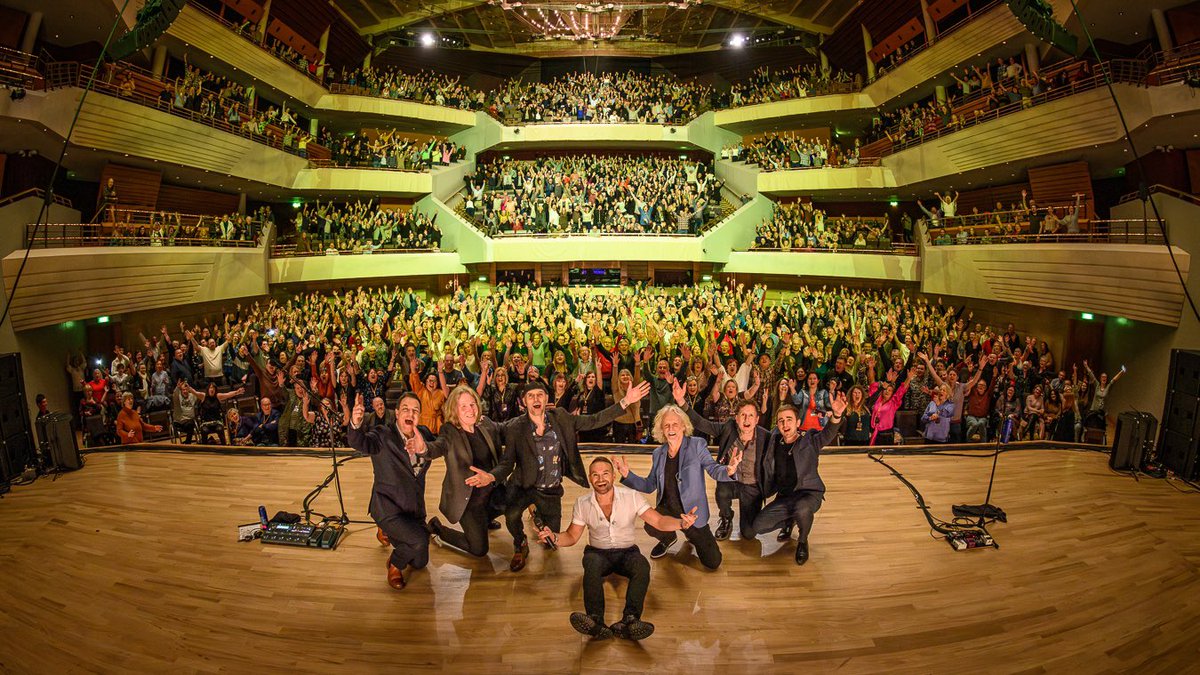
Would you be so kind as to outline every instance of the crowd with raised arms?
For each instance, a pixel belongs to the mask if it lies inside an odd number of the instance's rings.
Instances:
[[[861,76],[854,76],[847,72],[816,64],[809,64],[783,68],[763,67],[756,69],[746,81],[733,84],[728,93],[722,96],[723,107],[733,107],[858,90],[862,87]]]
[[[485,106],[486,95],[482,91],[469,87],[462,82],[461,78],[424,70],[409,74],[397,68],[379,68],[368,66],[355,69],[344,68],[336,73],[329,71],[329,83],[344,85],[359,94],[455,108],[482,110]]]
[[[318,200],[297,210],[293,223],[295,242],[297,253],[340,251],[369,252],[380,250],[439,250],[441,235],[435,220],[410,208],[384,208],[370,200],[339,204],[328,202],[323,203]]]
[[[133,223],[132,213],[117,208],[101,210],[105,219],[94,228],[103,235],[96,237],[97,242],[115,246],[174,246],[219,245],[223,242],[249,242],[259,245],[274,222],[274,217],[269,208],[263,207],[249,214],[232,213],[218,216],[197,216],[165,211],[138,212],[139,219]]]
[[[758,165],[762,171],[773,171],[814,168],[858,166],[860,160],[860,142],[856,138],[852,147],[846,150],[831,140],[813,136],[807,136],[797,132],[786,133],[772,132],[722,148],[722,158]]]
[[[541,158],[534,160],[503,160],[480,165],[475,175],[468,178],[463,210],[486,233],[663,233],[694,234],[716,218],[721,209],[721,183],[713,173],[711,163],[658,156],[581,155]]]
[[[956,84],[943,100],[932,97],[888,112],[880,111],[869,133],[870,140],[886,138],[897,144],[919,141],[925,136],[942,131],[952,131],[972,124],[992,111],[1019,105],[1021,109],[1034,105],[1039,95],[1054,90],[1073,87],[1075,83],[1091,74],[1093,66],[1087,61],[1081,60],[1036,72],[1030,69],[1016,56],[1007,60],[1001,58],[982,67],[965,67],[951,74]]]
[[[489,111],[500,119],[529,124],[547,122],[685,124],[709,107],[711,96],[711,88],[665,75],[645,75],[634,73],[570,73],[546,83],[532,83],[513,79],[490,94]]]
[[[1020,203],[1010,203],[1007,207],[999,200],[991,212],[980,212],[979,207],[972,207],[971,213],[961,213],[958,207],[958,193],[949,191],[944,194],[935,191],[933,206],[927,207],[921,200],[916,203],[924,214],[922,220],[927,227],[929,240],[934,245],[959,245],[971,243],[998,243],[1014,241],[1023,235],[1076,235],[1081,233],[1081,219],[1084,215],[1084,194],[1076,193],[1072,204],[1042,207],[1022,189]]]
[[[466,149],[442,137],[411,138],[396,129],[342,136],[332,135],[325,140],[330,150],[332,164],[337,167],[355,167],[420,171],[428,170],[435,166],[444,166],[465,159]]]
[[[454,386],[464,382],[480,397],[483,414],[500,422],[520,413],[518,387],[529,382],[545,383],[550,406],[593,413],[645,380],[651,384],[649,397],[584,438],[633,442],[645,437],[654,413],[672,400],[672,384],[679,383],[686,405],[714,424],[726,422],[742,399],[750,400],[769,425],[784,403],[798,408],[802,430],[821,429],[838,391],[849,400],[843,444],[891,444],[898,439],[897,416],[921,416],[913,430],[932,442],[989,440],[1011,418],[1025,436],[1075,440],[1088,413],[1101,413],[1112,380],[1087,368],[1059,366],[1046,342],[979,324],[971,311],[899,292],[821,287],[769,299],[766,287],[715,286],[675,290],[635,287],[612,293],[499,285],[486,296],[457,289],[452,295],[430,299],[401,288],[360,289],[258,301],[174,332],[165,329],[113,357],[110,373],[97,369],[90,378],[74,364],[89,415],[117,402],[117,394],[132,393],[137,406],[160,407],[173,403],[177,423],[195,418],[178,400],[214,384],[260,397],[256,422],[226,430],[237,442],[265,445],[311,443],[311,424],[302,412],[306,392],[290,385],[296,380],[340,410],[352,405],[357,392],[382,416],[389,385],[411,391],[422,404],[421,423],[436,433],[444,421],[442,404]],[[342,422],[329,418],[335,435]]]
[[[888,218],[885,214],[875,218],[830,217],[823,209],[814,206],[812,202],[775,203],[771,217],[763,220],[757,227],[753,249],[865,249],[890,248],[893,237]]]

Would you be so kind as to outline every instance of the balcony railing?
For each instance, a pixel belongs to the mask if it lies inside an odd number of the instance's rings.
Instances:
[[[232,248],[254,248],[258,245],[255,241],[173,236],[168,230],[159,234],[143,233],[146,228],[136,226],[130,227],[121,227],[108,223],[95,224],[47,224],[36,226],[31,224],[26,226],[26,247],[33,249],[92,247],[167,247],[194,246]]]
[[[278,244],[271,247],[270,258],[282,258],[353,255],[378,255],[428,253],[434,253],[443,252],[442,249],[429,248],[419,249],[382,247],[376,248],[348,249],[339,249],[333,248],[313,250],[298,250],[297,244]]]
[[[958,228],[958,233],[952,235],[946,230],[929,230],[930,243],[935,246],[991,244],[1104,243],[1115,244],[1163,245],[1165,241],[1163,234],[1156,221],[1148,219],[1094,219],[1081,222],[1081,229],[1087,230],[1076,233],[1038,233],[1031,230],[1028,222],[1016,222],[1009,231],[992,233],[996,225],[977,225]]]
[[[904,255],[915,256],[918,252],[916,244],[894,242],[886,245],[868,246],[861,246],[847,245],[833,248],[794,246],[789,248],[758,247],[747,249],[747,252],[804,253],[844,253],[867,254],[896,255]]]
[[[304,67],[299,63],[285,59],[265,44],[265,37],[261,41],[254,35],[241,31],[238,26],[220,16],[206,7],[194,2],[189,2],[191,7],[203,13],[213,20],[221,24],[231,32],[241,38],[259,48],[278,60],[288,65],[320,85],[320,80],[316,73]]]
[[[0,87],[15,89],[21,88],[25,89],[40,90],[45,88],[42,62],[37,56],[0,46]]]
[[[46,192],[41,187],[32,187],[4,198],[0,200],[0,207],[6,206],[22,199],[29,197],[34,197],[45,200]],[[52,194],[52,200],[55,204],[69,208],[73,208],[72,202],[68,199],[57,194]]]

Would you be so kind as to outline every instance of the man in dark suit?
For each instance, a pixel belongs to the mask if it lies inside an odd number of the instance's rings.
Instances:
[[[847,404],[845,394],[840,393],[830,403],[832,414],[823,429],[804,434],[799,431],[800,410],[789,404],[782,405],[777,412],[777,430],[773,432],[766,452],[773,454],[774,466],[761,487],[763,495],[776,497],[757,515],[752,524],[752,530],[757,533],[769,532],[779,528],[792,519],[798,527],[798,544],[795,556],[797,565],[804,565],[809,556],[808,538],[815,513],[821,506],[825,490],[825,486],[818,473],[819,452],[836,438]]]
[[[678,379],[673,385],[673,394],[677,404],[686,411],[696,431],[708,435],[718,446],[717,463],[726,464],[734,450],[742,452],[742,459],[732,482],[717,482],[716,498],[720,518],[715,533],[715,540],[722,541],[728,539],[732,531],[733,503],[735,496],[739,502],[739,526],[742,540],[754,539],[755,534],[752,523],[763,507],[764,499],[761,487],[774,472],[773,454],[768,451],[768,441],[772,432],[758,425],[760,417],[758,408],[754,401],[745,398],[736,405],[733,416],[720,425],[711,422],[686,404],[686,388]]]
[[[365,417],[365,422],[368,427],[383,426],[394,426],[396,422],[396,418],[393,412],[386,409],[386,405],[385,400],[381,397],[375,397],[371,400],[372,412]]]
[[[406,587],[405,570],[410,567],[415,570],[425,568],[429,559],[429,533],[426,528],[425,483],[429,462],[419,454],[408,449],[408,440],[420,434],[424,440],[432,440],[433,436],[426,428],[417,426],[421,408],[420,398],[411,393],[405,393],[398,402],[394,424],[373,426],[364,419],[365,411],[362,394],[357,395],[348,430],[348,445],[371,457],[374,475],[369,511],[379,527],[377,536],[383,544],[393,546],[393,551],[387,565],[387,578],[389,585],[398,590]]]
[[[501,465],[512,470],[508,480],[508,498],[505,516],[508,529],[514,540],[514,553],[509,570],[516,572],[524,568],[529,554],[528,540],[524,531],[523,513],[531,504],[536,508],[539,529],[545,525],[555,532],[560,530],[564,479],[569,479],[584,487],[590,485],[577,446],[578,432],[599,428],[616,420],[629,405],[637,402],[649,392],[650,385],[645,382],[629,389],[622,400],[594,415],[572,415],[563,408],[548,408],[548,390],[543,383],[534,381],[525,386],[522,399],[526,413],[503,424],[505,439],[505,458]]]

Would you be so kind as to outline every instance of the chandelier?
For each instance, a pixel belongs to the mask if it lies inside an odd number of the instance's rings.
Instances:
[[[703,0],[671,0],[667,2],[646,2],[626,3],[591,0],[587,3],[576,3],[553,1],[488,0],[489,5],[499,6],[525,25],[537,36],[550,40],[610,40],[618,36],[628,20],[639,10],[662,9],[684,9],[701,4]]]

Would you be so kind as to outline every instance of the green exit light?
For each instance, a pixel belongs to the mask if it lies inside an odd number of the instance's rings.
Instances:
[[[486,282],[487,280],[487,276],[485,275],[479,275],[477,279],[478,282]]]
[[[97,318],[97,322],[100,324],[104,324],[109,322],[110,319],[109,316],[101,316]]]
[[[894,199],[889,202],[890,206],[894,208],[898,207],[899,201]]]
[[[294,199],[291,204],[294,210],[295,209],[300,209],[302,205],[302,201],[299,199]]]
[[[1091,313],[1083,312],[1080,317],[1084,320],[1093,320],[1095,316]]]
[[[1127,318],[1123,317],[1117,317],[1116,319],[1116,323],[1123,326],[1129,324],[1130,322]]]

